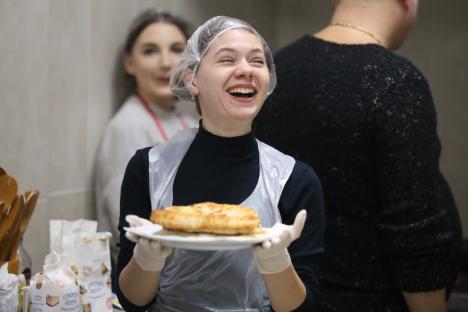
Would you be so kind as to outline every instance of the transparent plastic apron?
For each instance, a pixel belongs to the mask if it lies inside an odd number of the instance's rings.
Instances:
[[[196,251],[180,249],[174,249],[161,273],[157,297],[151,311],[233,311],[271,311],[268,295],[262,278],[256,268],[251,249],[247,249],[228,251]],[[257,185],[252,193],[242,204],[256,210],[260,217],[262,226],[271,227],[277,222],[281,222],[281,218],[278,208],[278,204],[281,193],[293,169],[295,161],[292,157],[286,155],[257,140],[260,157],[260,175]],[[159,209],[172,205],[173,199],[173,183],[179,165],[197,133],[198,129],[188,129],[180,132],[165,144],[158,145],[152,148],[149,153],[149,179],[152,210]]]

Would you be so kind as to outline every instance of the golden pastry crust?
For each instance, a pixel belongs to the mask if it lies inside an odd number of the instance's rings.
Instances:
[[[244,206],[238,205],[220,204],[212,202],[205,202],[186,206],[173,206],[160,210],[153,211],[150,218],[152,222],[162,225],[166,229],[189,232],[206,233],[228,235],[249,234],[253,233],[260,223],[257,213],[252,209]]]

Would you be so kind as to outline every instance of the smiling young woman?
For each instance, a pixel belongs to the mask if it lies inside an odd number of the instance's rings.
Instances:
[[[256,140],[251,130],[253,120],[276,85],[276,77],[270,49],[258,32],[250,25],[237,19],[219,16],[211,19],[197,29],[188,42],[186,50],[171,77],[172,90],[179,98],[196,101],[201,109],[202,119],[199,129],[182,132],[166,143],[138,151],[128,164],[122,187],[120,223],[121,235],[121,247],[118,266],[119,283],[117,291],[120,301],[126,310],[145,311],[152,306],[153,311],[292,311],[312,311],[317,303],[319,261],[323,250],[323,203],[320,183],[312,168]],[[277,236],[260,245],[238,250],[194,251],[167,247],[158,242],[125,235],[124,226],[129,226],[125,218],[129,214],[140,216],[129,218],[134,226],[145,223],[153,211],[169,207],[195,204],[201,202],[211,202],[250,207],[258,214],[262,226],[278,228]]]

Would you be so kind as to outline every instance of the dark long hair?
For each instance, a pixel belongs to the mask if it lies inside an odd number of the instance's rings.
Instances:
[[[151,24],[159,22],[163,22],[175,25],[183,34],[186,40],[190,37],[190,27],[188,23],[182,18],[178,16],[172,15],[171,13],[154,9],[144,10],[140,15],[138,15],[132,23],[129,30],[125,44],[124,49],[124,53],[131,54],[132,49],[135,42],[138,37],[145,28]]]
[[[174,15],[166,11],[155,9],[147,9],[139,14],[132,22],[129,29],[125,43],[119,53],[115,66],[113,86],[114,92],[114,108],[117,109],[125,100],[129,95],[135,92],[136,86],[135,78],[127,73],[123,65],[123,57],[132,53],[132,50],[136,41],[139,36],[146,28],[154,23],[162,22],[172,24],[178,28],[182,33],[187,41],[191,34],[191,26],[186,20],[179,16]]]

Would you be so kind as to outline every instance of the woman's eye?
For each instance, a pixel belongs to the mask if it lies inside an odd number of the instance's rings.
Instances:
[[[175,53],[180,54],[184,52],[185,48],[181,46],[175,46],[177,47],[173,47],[172,46],[171,51]]]
[[[148,49],[144,49],[143,52],[144,55],[150,55],[155,53],[156,51],[155,49],[151,48],[146,48]]]
[[[220,62],[223,63],[233,63],[234,61],[234,59],[230,58],[224,58],[220,59]]]
[[[265,63],[265,61],[264,60],[260,58],[255,58],[257,59],[253,59],[251,62],[257,65],[264,65]]]

